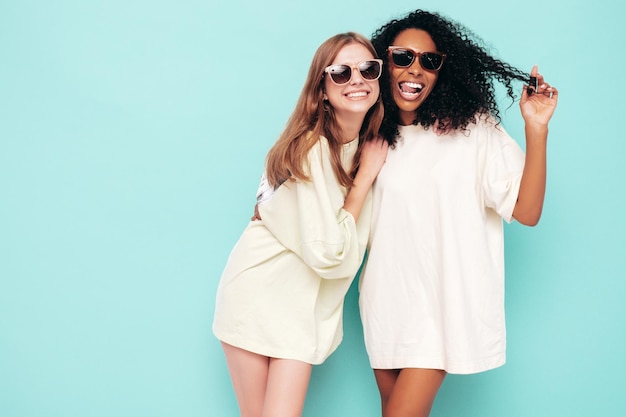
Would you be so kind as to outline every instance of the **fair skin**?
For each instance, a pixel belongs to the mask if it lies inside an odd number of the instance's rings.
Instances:
[[[301,417],[313,365],[301,361],[269,357],[241,349],[222,342],[227,363],[240,409],[240,417]],[[336,85],[325,76],[324,85],[325,98],[335,110],[336,118],[342,133],[339,139],[341,143],[346,143],[357,137],[367,112],[378,101],[379,91],[379,80],[369,81],[363,79],[358,70],[353,69],[350,81],[342,85]],[[368,191],[381,168],[387,155],[387,142],[379,140],[364,143],[363,145],[358,173],[344,203],[344,209],[352,214],[355,220],[358,219]],[[373,59],[372,54],[361,44],[353,43],[343,47],[330,65],[347,65],[354,68],[361,61]],[[256,206],[252,220],[260,219]]]
[[[332,82],[331,78],[327,73],[324,79],[324,97],[333,107],[336,119],[342,130],[343,136],[338,140],[344,143],[350,141],[357,137],[367,112],[376,102],[380,93],[379,80],[369,81],[364,79],[356,67],[358,63],[374,58],[365,46],[359,43],[353,43],[343,47],[330,65],[346,65],[352,68],[350,81],[342,85],[338,85]]]
[[[327,75],[324,81],[324,96],[330,103],[334,109],[336,118],[342,129],[343,136],[340,140],[344,143],[357,137],[367,111],[377,102],[380,92],[378,80],[371,81],[363,79],[360,73],[355,67],[359,62],[375,58],[364,45],[354,43],[344,47],[338,54],[331,65],[344,64],[352,67],[352,75],[350,81],[343,85],[335,85]],[[368,191],[371,186],[384,162],[387,152],[387,143],[381,139],[363,144],[359,170],[346,198],[343,209],[351,213],[356,222],[358,219]]]
[[[520,102],[521,112],[525,122],[526,146],[525,166],[523,171],[517,203],[512,216],[519,222],[526,225],[535,225],[539,220],[544,200],[546,177],[546,149],[548,130],[548,123],[555,109],[558,98],[558,91],[546,82],[534,66],[530,74],[538,78],[538,91],[529,96],[524,88]],[[381,398],[383,417],[428,417],[438,391],[446,375],[445,370],[410,368],[403,369],[375,369],[374,371]],[[438,73],[424,70],[416,59],[409,68],[404,68],[391,65],[391,87],[394,100],[399,109],[400,123],[409,126],[415,120],[417,108],[425,101],[437,82]],[[417,52],[433,52],[438,50],[428,32],[416,29],[407,29],[398,34],[392,45],[407,48]]]
[[[268,357],[238,348],[222,342],[223,348],[232,382],[239,405],[241,417],[267,417],[271,416],[290,417],[297,417],[301,416],[312,369],[311,365],[300,361]]]

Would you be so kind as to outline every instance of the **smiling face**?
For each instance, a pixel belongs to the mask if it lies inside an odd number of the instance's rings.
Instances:
[[[357,68],[357,64],[364,61],[374,59],[372,53],[363,45],[359,43],[351,43],[342,48],[332,62],[331,65],[346,65],[351,67],[351,78],[346,84],[340,85],[333,83],[328,73],[324,78],[324,95],[334,110],[338,123],[361,124],[370,108],[375,104],[379,96],[379,84],[378,80],[369,81],[364,79]]]
[[[403,125],[410,125],[415,120],[416,110],[423,103],[434,88],[438,77],[438,72],[424,70],[419,63],[419,59],[417,56],[413,63],[408,67],[397,67],[390,60],[389,64],[391,88],[393,98],[399,110],[400,122]],[[403,47],[416,52],[437,52],[436,46],[428,32],[421,30],[412,28],[400,32],[393,42],[391,46]]]

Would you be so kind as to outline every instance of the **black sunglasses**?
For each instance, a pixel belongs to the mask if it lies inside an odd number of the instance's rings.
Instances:
[[[441,68],[446,57],[446,54],[435,52],[417,52],[405,47],[391,46],[387,48],[393,64],[398,67],[410,67],[414,62],[416,57],[418,57],[420,66],[425,70],[430,71],[439,71]]]
[[[357,68],[364,80],[371,81],[377,80],[380,76],[382,71],[382,60],[378,59],[373,59],[360,62],[354,67],[347,65],[331,65],[325,68],[325,73],[328,73],[332,82],[338,85],[342,85],[348,83],[352,77],[352,68]]]

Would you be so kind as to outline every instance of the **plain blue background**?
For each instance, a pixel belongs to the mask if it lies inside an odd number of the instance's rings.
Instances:
[[[417,7],[440,12],[467,25],[491,44],[493,52],[511,64],[530,70],[533,64],[561,91],[559,106],[550,127],[548,192],[542,222],[534,229],[514,224],[506,226],[508,364],[496,370],[472,376],[448,376],[431,416],[522,417],[622,416],[625,408],[626,230],[624,220],[626,152],[623,130],[626,56],[624,52],[623,3],[616,0],[517,2],[494,0],[407,1],[335,0],[305,1],[129,0],[87,1],[4,0],[0,4],[0,415],[8,417],[84,417],[237,416],[237,407],[219,343],[210,333],[215,290],[228,253],[249,219],[263,159],[292,111],[316,46],[335,33],[354,30],[369,36],[380,25]],[[325,364],[314,369],[304,417],[378,417],[378,396],[362,342],[355,286],[346,299],[345,342]],[[517,104],[503,103],[505,128],[523,145],[523,125]]]

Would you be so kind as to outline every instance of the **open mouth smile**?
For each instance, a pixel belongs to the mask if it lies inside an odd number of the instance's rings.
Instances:
[[[360,98],[367,97],[369,93],[365,91],[354,91],[356,92],[351,92],[344,95],[348,98]]]
[[[420,83],[405,81],[398,84],[399,91],[402,96],[409,100],[417,98],[426,86],[424,84]]]

